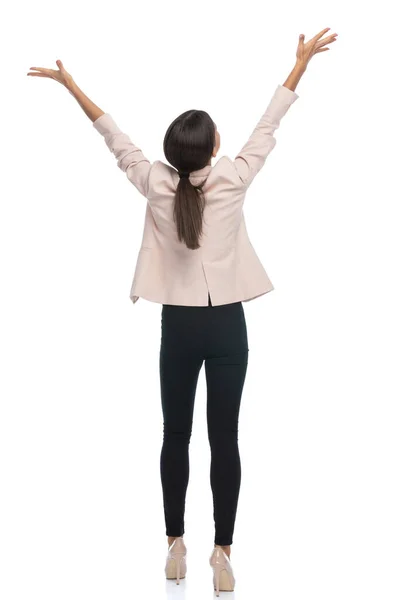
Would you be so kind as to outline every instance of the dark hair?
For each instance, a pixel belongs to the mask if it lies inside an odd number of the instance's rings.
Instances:
[[[207,112],[200,110],[191,109],[181,114],[170,124],[165,135],[163,146],[165,156],[169,163],[177,169],[179,173],[189,174],[193,171],[200,170],[208,164],[215,144],[215,124]],[[202,234],[204,208],[205,204],[204,194],[202,189],[205,181],[197,185],[193,185],[188,177],[180,177],[176,192],[173,213],[177,228],[178,240],[184,242],[189,249],[196,249],[200,247],[199,240]]]

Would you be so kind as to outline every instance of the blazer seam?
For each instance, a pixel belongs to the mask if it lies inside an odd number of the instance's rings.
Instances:
[[[234,171],[236,177],[239,181],[240,183],[240,187],[245,189],[247,186],[247,185],[243,180],[239,174],[237,170],[233,160],[228,156],[226,154],[226,157],[230,163],[233,171]]]

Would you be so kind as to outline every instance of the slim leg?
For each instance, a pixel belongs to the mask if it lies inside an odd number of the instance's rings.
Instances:
[[[232,544],[241,479],[241,467],[238,443],[238,423],[241,397],[247,369],[248,359],[248,349],[239,352],[205,359],[205,369],[207,385],[207,411],[208,433],[211,451],[210,480],[213,494],[215,533],[215,545],[227,546]]]
[[[179,537],[184,534],[184,517],[186,493],[189,479],[189,444],[191,435],[195,395],[199,374],[203,361],[201,357],[188,349],[163,343],[160,352],[160,373],[161,399],[163,415],[163,442],[160,459],[160,470],[163,493],[164,511],[166,527],[166,535]]]

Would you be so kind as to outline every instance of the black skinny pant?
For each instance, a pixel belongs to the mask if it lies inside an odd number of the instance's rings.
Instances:
[[[241,478],[241,466],[238,445],[238,422],[241,397],[246,374],[248,359],[247,329],[243,307],[241,301],[214,307],[209,300],[209,307],[163,305],[161,321],[160,377],[163,418],[163,442],[160,460],[160,466],[166,528],[166,536],[180,536],[184,534],[184,518],[186,491],[189,479],[189,445],[191,434],[195,395],[199,373],[204,360],[207,388],[207,417],[208,435],[211,452],[210,480],[213,497],[213,513],[215,528],[214,543],[218,545],[232,545]]]

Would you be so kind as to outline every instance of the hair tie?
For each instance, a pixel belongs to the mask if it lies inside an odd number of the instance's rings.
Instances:
[[[186,172],[178,172],[180,178],[189,178],[190,173]]]

